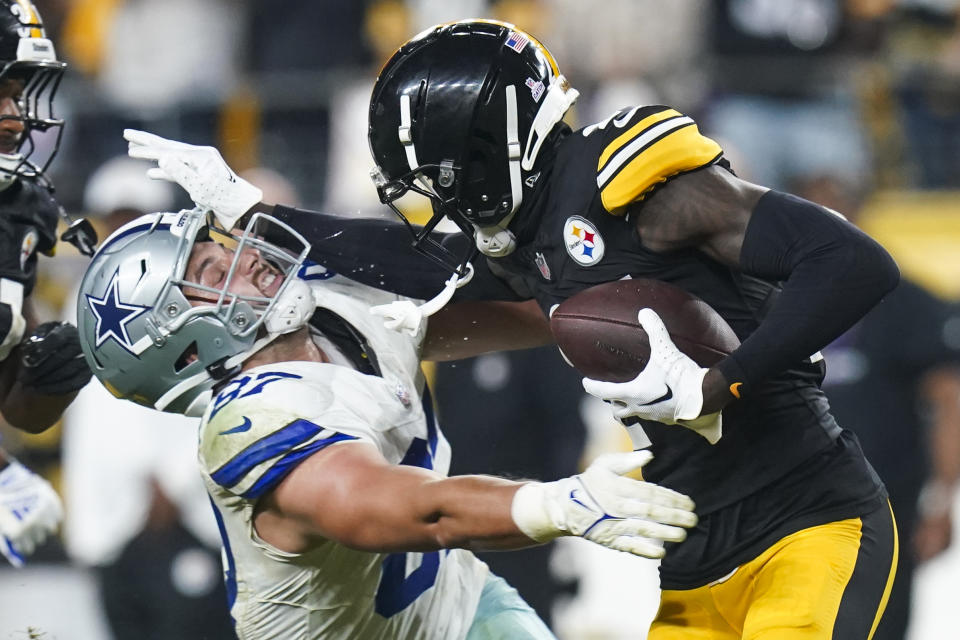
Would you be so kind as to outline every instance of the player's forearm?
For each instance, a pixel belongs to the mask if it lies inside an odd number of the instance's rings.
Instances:
[[[369,286],[417,299],[429,299],[441,291],[450,273],[417,252],[412,248],[413,238],[406,226],[392,219],[348,217],[276,205],[270,213],[302,233],[311,245],[309,258],[333,271]],[[435,240],[461,242],[457,238],[438,233]]]
[[[360,527],[352,530],[350,539],[343,542],[357,548],[373,551],[387,551],[408,550],[425,551],[446,548],[495,549],[510,549],[530,546],[536,543],[523,534],[514,522],[511,513],[513,497],[521,483],[493,477],[474,475],[437,479],[407,490],[402,479],[397,478],[396,491],[382,494],[383,500],[374,505],[370,514],[361,519]]]
[[[523,349],[543,346],[555,342],[548,321],[534,300],[522,302],[503,302],[499,301],[479,302],[469,301],[452,303],[430,317],[422,352],[424,360],[447,361],[471,357],[494,351]]]
[[[523,483],[487,476],[472,475],[449,478],[439,482],[424,494],[426,498],[435,502],[439,508],[432,533],[438,543],[444,548],[461,547],[474,550],[513,549],[530,546],[537,544],[521,532],[514,521],[511,512],[514,496]]]
[[[77,392],[61,395],[47,395],[35,393],[23,388],[19,383],[14,383],[9,391],[0,404],[0,412],[8,423],[17,428],[30,433],[41,433],[57,422],[65,409],[76,396]]]
[[[783,290],[757,329],[733,354],[718,365],[727,385],[742,382],[741,393],[749,393],[750,387],[810,356],[847,330],[898,283],[899,271],[894,261],[880,245],[835,214],[817,205],[789,195],[771,191],[761,198],[748,225],[740,256],[741,268],[745,273],[773,281],[783,281]]]

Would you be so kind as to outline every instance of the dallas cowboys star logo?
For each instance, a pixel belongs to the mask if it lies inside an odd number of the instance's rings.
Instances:
[[[90,305],[90,310],[97,319],[96,330],[96,347],[99,348],[107,339],[112,337],[121,347],[132,353],[132,344],[126,326],[133,320],[147,311],[152,307],[123,303],[119,300],[118,287],[118,271],[113,275],[102,299],[86,293],[87,299]]]

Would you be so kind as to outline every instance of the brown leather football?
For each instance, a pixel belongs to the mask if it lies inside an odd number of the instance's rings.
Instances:
[[[650,351],[647,336],[637,319],[638,310],[649,307],[659,314],[677,347],[701,366],[712,366],[739,346],[740,342],[733,330],[721,316],[705,302],[674,285],[653,279],[628,279],[598,285],[580,292],[557,306],[551,315],[550,323],[556,342],[569,362],[586,377],[613,382],[623,382],[634,379],[648,362]]]

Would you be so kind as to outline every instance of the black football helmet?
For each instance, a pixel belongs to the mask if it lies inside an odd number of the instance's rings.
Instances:
[[[24,85],[18,104],[20,113],[0,115],[0,119],[18,119],[24,124],[24,130],[15,153],[0,153],[0,182],[10,183],[17,175],[35,177],[45,182],[44,172],[59,148],[64,120],[54,117],[53,98],[59,86],[66,64],[57,60],[53,43],[47,38],[40,14],[30,0],[0,0],[0,85],[9,80],[16,80]],[[31,161],[31,157],[42,146],[42,161]]]
[[[372,175],[382,202],[391,206],[415,235],[415,246],[433,259],[463,275],[468,256],[459,258],[428,238],[428,234],[445,215],[467,235],[474,238],[481,253],[495,257],[510,254],[515,242],[507,227],[523,201],[525,191],[534,187],[539,173],[537,157],[543,143],[579,95],[560,73],[554,58],[535,38],[510,24],[486,20],[469,20],[433,26],[402,46],[385,65],[374,85],[369,112],[369,143],[376,165]],[[393,202],[410,190],[430,198],[434,215],[423,229],[414,229]]]

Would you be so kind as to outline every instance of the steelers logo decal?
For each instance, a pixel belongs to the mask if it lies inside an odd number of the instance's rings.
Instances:
[[[604,252],[604,243],[599,233],[592,223],[579,216],[571,216],[565,221],[563,234],[565,246],[568,254],[580,265],[589,266],[596,264],[602,259]]]

